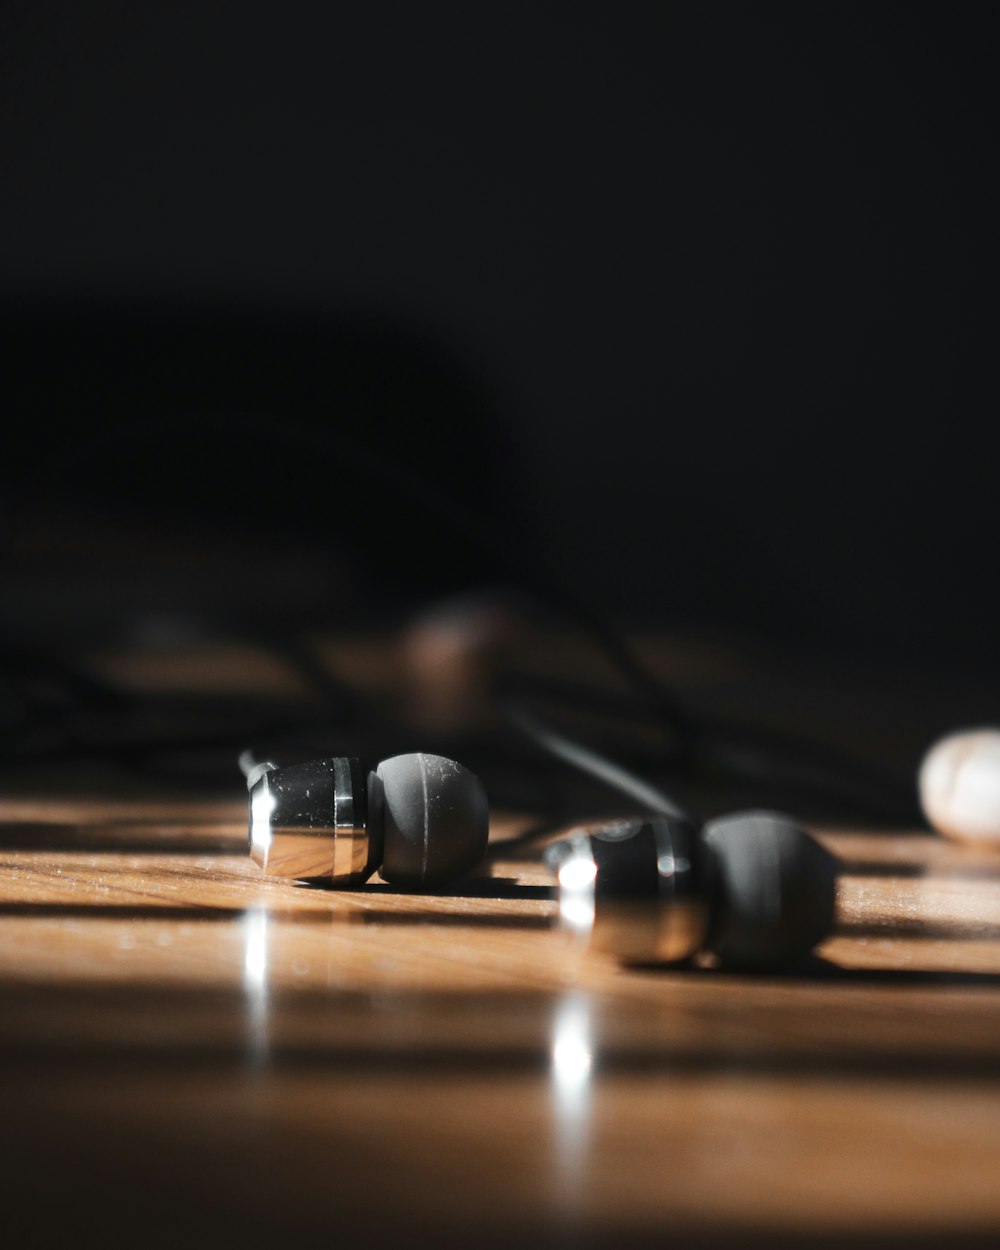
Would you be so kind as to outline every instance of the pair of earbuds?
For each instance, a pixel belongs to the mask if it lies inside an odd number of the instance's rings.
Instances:
[[[560,915],[571,928],[586,928],[593,946],[628,963],[678,963],[709,951],[725,966],[753,970],[781,967],[803,957],[831,931],[834,919],[837,861],[790,817],[764,810],[735,813],[698,825],[665,799],[662,813],[577,830],[548,847],[544,855],[558,882]],[[405,889],[434,889],[470,872],[486,856],[489,818],[487,796],[477,776],[456,762],[433,754],[398,754],[367,771],[355,757],[336,757],[282,767],[256,762],[246,753],[240,758],[249,791],[249,842],[252,859],[268,874],[341,886],[359,885],[377,870],[387,882]]]

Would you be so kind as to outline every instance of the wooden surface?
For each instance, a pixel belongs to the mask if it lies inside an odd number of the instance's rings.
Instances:
[[[243,803],[102,802],[42,796],[0,800],[0,1245],[299,1245],[549,1245],[800,1244],[805,1233],[825,1244],[995,1244],[1000,1234],[1000,861],[923,836],[823,833],[844,864],[838,931],[813,965],[790,977],[738,977],[707,969],[626,971],[582,951],[557,927],[545,872],[536,864],[498,861],[451,896],[401,895],[376,882],[355,892],[324,891],[263,879],[246,855]],[[515,827],[497,820],[496,838]]]

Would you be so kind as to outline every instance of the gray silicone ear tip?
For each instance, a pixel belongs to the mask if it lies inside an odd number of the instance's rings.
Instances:
[[[460,764],[440,756],[418,753],[392,757],[378,765],[371,789],[377,818],[382,824],[383,850],[382,876],[391,883],[412,888],[438,885],[463,876],[484,858],[488,839],[488,803],[479,779]]]
[[[833,929],[838,861],[788,816],[776,812],[750,811],[725,816],[707,823],[701,837],[711,856],[714,872],[713,925],[708,944],[726,965],[751,969],[775,968],[796,961],[823,940]]]

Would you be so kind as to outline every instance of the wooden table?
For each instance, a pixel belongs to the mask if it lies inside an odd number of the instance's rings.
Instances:
[[[546,873],[538,863],[503,861],[446,896],[401,895],[380,884],[343,893],[264,879],[246,855],[243,803],[38,797],[0,798],[0,1246],[369,1245],[800,1245],[807,1234],[821,1244],[995,1245],[1000,1237],[1000,861],[924,836],[821,832],[844,863],[838,930],[812,966],[793,976],[729,976],[709,969],[625,970],[581,950],[556,925]],[[496,819],[494,837],[510,834],[517,822]]]

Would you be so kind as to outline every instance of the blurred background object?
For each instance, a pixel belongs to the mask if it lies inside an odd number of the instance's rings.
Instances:
[[[996,44],[986,5],[661,5],[638,11],[597,6],[224,5],[211,1],[188,7],[7,3],[0,33],[0,380],[4,417],[1,637],[11,656],[42,645],[52,654],[87,646],[378,629],[464,597],[519,590],[516,565],[547,568],[630,630],[730,639],[835,671],[943,674],[995,692],[995,464],[983,451],[998,407],[992,330]],[[411,675],[427,674],[427,638],[410,638]]]
[[[1000,847],[1000,730],[992,726],[954,732],[933,744],[921,764],[919,775],[919,790],[922,809],[929,824],[942,834],[975,845]]]

